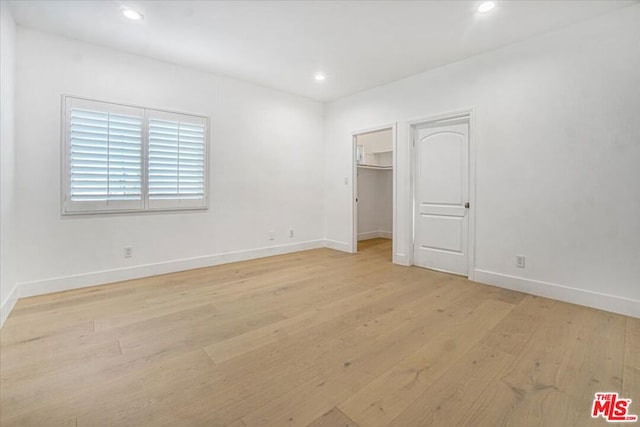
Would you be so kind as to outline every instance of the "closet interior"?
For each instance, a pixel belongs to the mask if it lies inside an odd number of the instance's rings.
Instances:
[[[357,189],[356,205],[357,209],[357,241],[377,238],[392,239],[392,231],[393,217],[392,213],[393,179],[392,167],[393,163],[393,130],[391,128],[362,134],[355,136],[356,153]]]

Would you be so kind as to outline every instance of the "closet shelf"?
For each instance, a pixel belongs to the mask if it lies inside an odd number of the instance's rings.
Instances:
[[[360,168],[365,169],[384,170],[391,170],[392,168],[392,166],[384,166],[372,165],[362,164],[358,164],[357,167]]]
[[[374,154],[378,154],[389,153],[393,151],[392,149],[385,149],[381,150],[375,150],[371,152]]]

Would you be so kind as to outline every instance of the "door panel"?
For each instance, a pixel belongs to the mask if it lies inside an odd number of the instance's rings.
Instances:
[[[459,253],[463,252],[462,237],[462,223],[463,218],[459,217],[446,216],[426,215],[422,214],[419,218],[420,224],[418,228],[419,232],[418,238],[422,241],[422,245],[431,249],[442,250]]]
[[[460,134],[447,131],[438,131],[437,133],[429,134],[422,139],[419,160],[423,166],[421,170],[422,176],[420,188],[419,199],[430,203],[462,205],[463,201],[462,175],[461,171],[463,154],[466,145]]]
[[[417,128],[415,146],[416,154],[414,264],[423,267],[467,275],[468,210],[464,205],[468,201],[469,155],[468,123]]]

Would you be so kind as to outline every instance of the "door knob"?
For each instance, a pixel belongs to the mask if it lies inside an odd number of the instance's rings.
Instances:
[[[464,207],[468,209],[470,206],[469,202],[465,202]]]

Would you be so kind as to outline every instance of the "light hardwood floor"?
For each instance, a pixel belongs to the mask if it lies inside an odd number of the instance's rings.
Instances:
[[[361,243],[361,253],[354,255],[321,249],[20,300],[0,333],[0,425],[5,426],[291,426],[545,426],[604,426],[606,421],[589,417],[593,396],[596,391],[619,391],[623,397],[635,399],[630,411],[640,415],[640,320],[478,284],[452,275],[390,264],[390,240],[377,239]]]

